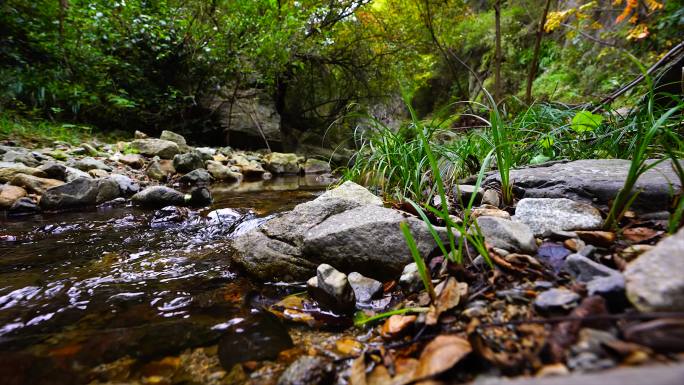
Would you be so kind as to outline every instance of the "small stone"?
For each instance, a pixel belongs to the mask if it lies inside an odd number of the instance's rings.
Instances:
[[[621,273],[599,263],[593,261],[579,254],[570,254],[565,261],[565,269],[569,271],[578,282],[586,283],[589,295],[616,296],[621,296],[625,288],[625,281]]]
[[[478,225],[485,239],[491,246],[501,248],[513,252],[517,252],[533,254],[536,252],[537,248],[536,240],[528,226],[519,222],[515,222],[501,218],[495,217],[481,217],[477,219]]]
[[[482,204],[486,204],[491,205],[496,207],[500,207],[501,205],[501,199],[499,194],[497,190],[492,189],[488,189],[486,190],[485,190],[482,196]]]
[[[301,165],[301,171],[305,174],[316,174],[329,173],[331,172],[331,168],[329,163],[321,160],[311,158],[307,159],[305,163]]]
[[[411,293],[420,291],[423,286],[423,282],[419,273],[417,264],[415,262],[407,264],[404,268],[399,279],[399,284],[405,292]]]
[[[85,150],[86,153],[91,156],[98,156],[99,154],[98,150],[93,146],[87,143],[82,143],[81,146],[81,148]]]
[[[126,155],[122,155],[119,159],[120,162],[134,169],[140,169],[143,167],[144,163],[144,159],[141,155],[137,154],[124,154]]]
[[[7,182],[11,180],[16,174],[25,174],[40,177],[46,177],[45,172],[37,168],[28,167],[22,163],[8,162],[0,162],[0,182]]]
[[[474,208],[471,212],[471,218],[475,219],[481,217],[496,217],[505,219],[510,220],[511,218],[510,214],[506,211],[495,208]]]
[[[579,238],[575,232],[559,230],[548,230],[550,231],[545,231],[542,235],[543,238],[548,238],[552,240],[558,240],[563,241],[567,239],[575,238]]]
[[[94,178],[103,178],[108,176],[109,175],[107,171],[102,170],[98,169],[93,169],[88,171],[88,174]]]
[[[101,161],[93,158],[89,157],[74,161],[69,164],[73,167],[79,170],[86,172],[95,169],[103,170],[108,172],[112,171],[112,168]]]
[[[562,288],[555,288],[543,292],[538,295],[534,302],[535,307],[542,312],[566,312],[576,306],[581,297],[575,292]]]
[[[205,187],[199,187],[191,190],[189,201],[186,200],[189,205],[195,207],[203,207],[207,206],[211,204],[213,200],[210,191]]]
[[[355,295],[356,300],[361,303],[367,303],[382,293],[383,286],[381,282],[364,276],[356,272],[352,272],[347,277],[350,284]]]
[[[230,167],[226,166],[219,162],[213,161],[206,161],[207,170],[211,175],[215,179],[220,181],[237,182],[241,181],[243,177],[241,173],[233,171]]]
[[[354,293],[345,274],[339,271],[327,264],[320,264],[317,269],[317,286],[327,293],[330,297],[334,299],[336,310],[344,311],[349,310],[354,308],[355,302]]]
[[[179,179],[180,182],[187,185],[208,185],[211,181],[212,178],[208,171],[204,169],[196,169],[184,175]]]
[[[48,178],[57,179],[57,180],[66,181],[67,173],[67,168],[63,165],[58,163],[54,163],[50,162],[52,163],[47,163],[39,167],[39,170],[43,170]]]
[[[98,180],[98,190],[95,202],[97,204],[110,201],[119,197],[121,193],[117,182],[108,178]]]
[[[171,205],[185,205],[185,195],[178,191],[165,186],[153,186],[145,189],[132,196],[132,200],[134,203],[142,206],[155,207],[159,208]]]
[[[637,257],[646,252],[651,250],[656,246],[644,244],[633,245],[629,246],[622,251],[620,255],[625,261],[630,262],[636,259]]]
[[[117,183],[119,187],[120,193],[123,196],[130,196],[140,191],[140,185],[136,182],[127,176],[119,174],[112,174],[108,177]]]
[[[149,138],[149,136],[143,132],[136,130],[134,133],[134,139],[145,139]]]
[[[148,166],[146,170],[146,173],[148,177],[154,180],[160,181],[164,181],[168,176],[168,175],[162,168],[160,164],[157,160],[153,160]]]
[[[202,158],[198,153],[194,152],[189,152],[175,155],[173,159],[173,165],[175,170],[179,173],[188,173],[195,170],[199,169],[203,169],[205,167],[204,162]]]
[[[550,230],[560,230],[564,231],[573,230],[588,230],[599,229],[603,222],[600,212],[595,208],[585,203],[577,202],[564,198],[526,198],[521,200],[517,203],[514,220],[527,224],[531,229],[535,235],[541,235]]]
[[[461,202],[464,207],[468,205],[473,194],[475,194],[473,205],[478,205],[481,203],[484,190],[485,189],[479,188],[476,191],[474,185],[470,185],[456,184],[453,189],[453,194],[456,200],[460,206]]]
[[[40,209],[33,200],[27,197],[22,197],[15,201],[12,205],[9,210],[10,215],[23,215],[32,214],[40,211]]]
[[[278,380],[277,385],[325,385],[333,383],[334,377],[333,367],[331,362],[321,357],[302,356],[292,363],[283,373]]]
[[[581,239],[575,238],[569,238],[571,239],[566,239],[563,243],[566,248],[574,252],[578,252],[584,248],[585,248],[586,244]]]
[[[0,185],[0,209],[8,209],[19,199],[26,196],[27,194],[26,190],[22,188],[17,186],[7,185]]]

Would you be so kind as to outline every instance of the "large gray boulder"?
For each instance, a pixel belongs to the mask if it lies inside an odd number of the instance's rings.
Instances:
[[[577,202],[564,198],[526,198],[519,201],[516,206],[514,220],[528,225],[534,234],[538,236],[547,231],[592,230],[601,228],[603,221],[600,211],[587,203]]]
[[[168,140],[156,139],[137,139],[131,142],[130,146],[139,153],[150,157],[157,156],[163,159],[171,159],[180,152],[178,145],[174,142]]]
[[[85,206],[95,205],[119,197],[119,188],[117,183],[110,179],[79,178],[62,185],[48,189],[41,198],[39,204],[43,210],[59,210]]]
[[[575,201],[581,201],[592,204],[607,205],[617,194],[623,186],[630,166],[630,161],[621,159],[588,159],[562,163],[555,163],[550,165],[511,170],[510,177],[514,185],[523,189],[525,198],[568,198]],[[672,191],[678,191],[681,186],[678,178],[674,172],[670,162],[666,161],[658,165],[641,176],[636,185],[635,190],[640,192],[632,207],[640,211],[655,211],[666,210],[670,205]],[[492,173],[484,180],[483,185],[488,185],[499,182],[499,173]]]
[[[628,299],[641,311],[684,311],[684,228],[673,235],[660,241],[655,248],[641,255],[627,266],[624,272],[626,283],[626,291]]]
[[[346,182],[339,187],[323,194],[316,199],[296,206],[293,210],[267,222],[260,228],[237,238],[234,243],[234,261],[252,275],[262,280],[305,280],[312,276],[319,263],[327,263],[344,272],[356,271],[373,278],[384,278],[399,273],[405,264],[412,260],[399,226],[402,221],[407,221],[423,257],[427,255],[437,247],[425,224],[419,220],[394,210],[381,207],[382,201],[362,187],[351,182]],[[446,238],[446,229],[438,228],[441,235]]]

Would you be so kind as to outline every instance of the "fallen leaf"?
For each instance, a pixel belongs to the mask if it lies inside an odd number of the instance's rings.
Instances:
[[[363,345],[359,342],[354,339],[350,338],[343,338],[335,341],[336,350],[341,353],[345,355],[349,355],[353,353],[358,353],[363,349]]]
[[[396,360],[394,367],[395,376],[391,376],[390,372],[385,365],[377,365],[367,377],[367,385],[403,385],[411,383],[415,381],[415,373],[418,366],[418,360],[411,358],[401,359]]]
[[[468,286],[466,283],[460,283],[453,277],[449,277],[447,280],[436,286],[437,297],[435,302],[426,315],[426,325],[435,325],[442,313],[451,309],[459,305],[461,297],[467,296]]]
[[[424,349],[420,356],[414,379],[418,380],[433,376],[449,370],[471,352],[472,348],[468,340],[458,336],[452,335],[440,335],[430,342]]]
[[[415,322],[417,318],[415,315],[398,315],[396,314],[389,317],[384,323],[381,329],[381,335],[384,337],[389,339],[394,338],[405,332],[407,328]]]
[[[643,242],[648,241],[663,234],[663,231],[657,231],[653,229],[646,227],[635,227],[633,228],[629,228],[624,230],[622,234],[624,238],[634,244]]]
[[[292,295],[284,298],[280,301],[270,307],[269,311],[280,318],[296,322],[300,322],[312,325],[315,323],[314,317],[309,313],[305,311],[304,297]]]
[[[587,243],[597,246],[604,247],[609,247],[615,242],[616,238],[616,234],[612,232],[602,231],[575,231],[579,238]]]

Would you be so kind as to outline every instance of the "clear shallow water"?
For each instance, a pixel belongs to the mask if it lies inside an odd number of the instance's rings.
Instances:
[[[325,186],[313,179],[292,177],[257,182],[211,187],[215,205],[206,210],[172,209],[152,211],[129,207],[103,208],[89,211],[43,215],[14,219],[0,218],[0,378],[9,379],[9,383],[63,383],[88,381],[88,371],[97,365],[126,356],[142,359],[172,354],[189,347],[214,343],[229,320],[250,313],[244,297],[263,292],[230,268],[229,247],[231,238],[260,224],[274,213],[315,197]]]

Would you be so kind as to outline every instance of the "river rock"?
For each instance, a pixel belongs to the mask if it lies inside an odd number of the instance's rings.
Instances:
[[[200,168],[189,172],[181,177],[179,180],[182,184],[191,185],[208,185],[211,181],[211,176],[206,169]]]
[[[556,163],[549,165],[511,170],[510,177],[516,187],[523,189],[525,198],[566,198],[591,204],[607,205],[617,194],[623,186],[630,166],[630,160],[614,159],[588,159],[562,163]],[[671,162],[667,161],[659,164],[642,175],[636,183],[635,189],[640,192],[631,208],[641,211],[650,211],[666,210],[670,205],[672,191],[677,191],[682,187],[677,176],[674,172]],[[487,176],[483,184],[487,185],[499,182],[498,172]]]
[[[519,201],[516,206],[514,220],[528,225],[534,234],[539,236],[548,231],[592,230],[601,228],[603,221],[599,210],[588,204],[580,202],[576,202],[565,198],[526,198]]]
[[[88,173],[91,177],[96,178],[103,178],[108,176],[109,174],[107,171],[99,169],[91,169],[93,170],[89,170]]]
[[[166,186],[150,186],[132,196],[133,203],[142,206],[160,208],[167,206],[181,206],[186,204],[185,194]]]
[[[277,385],[326,385],[334,382],[334,375],[332,363],[328,360],[319,356],[302,356],[292,363],[283,373],[278,380]]]
[[[45,172],[37,168],[29,167],[22,163],[12,162],[0,162],[0,182],[7,182],[11,180],[16,174],[24,174],[31,175],[39,177],[45,177],[47,176]]]
[[[112,168],[101,161],[90,157],[85,158],[68,163],[70,166],[85,172],[95,169],[102,170],[109,172],[112,171]]]
[[[121,156],[120,155],[119,160],[120,162],[134,169],[139,169],[143,167],[144,163],[144,159],[141,155],[137,154],[125,154]]]
[[[32,199],[28,197],[22,197],[15,201],[12,205],[9,210],[9,215],[23,215],[32,214],[40,211],[40,209]]]
[[[24,174],[16,174],[12,179],[11,184],[17,186],[22,187],[28,191],[31,192],[42,195],[48,189],[54,187],[59,186],[64,184],[64,182],[59,180],[46,178],[42,178],[30,175]]]
[[[534,306],[541,312],[566,312],[575,306],[581,298],[580,295],[572,291],[562,288],[552,288],[541,293],[537,296],[534,302]]]
[[[65,177],[65,181],[68,182],[81,178],[92,179],[92,176],[86,172],[80,170],[73,167],[66,167],[65,173],[66,173]]]
[[[66,181],[67,173],[67,168],[63,165],[58,163],[51,162],[44,164],[37,168],[44,172],[48,178],[57,179],[57,180]]]
[[[36,167],[40,165],[40,163],[35,157],[32,153],[25,149],[13,149],[8,151],[3,154],[0,160],[6,162],[21,163],[29,167]]]
[[[137,139],[132,141],[130,145],[132,149],[136,150],[140,154],[152,157],[154,156],[158,156],[163,159],[171,159],[181,151],[175,142],[159,139]]]
[[[151,161],[146,170],[146,175],[151,179],[158,181],[163,181],[167,178],[169,174],[163,169],[159,161],[155,159]]]
[[[14,203],[16,201],[21,198],[26,196],[27,194],[26,190],[20,187],[11,185],[0,185],[0,209],[7,209],[11,207]]]
[[[190,193],[189,205],[195,207],[204,207],[210,205],[212,202],[212,196],[209,190],[205,187],[200,187],[193,189]]]
[[[628,264],[624,272],[626,283],[627,297],[637,309],[644,312],[659,311],[684,311],[684,227],[675,234],[662,240],[651,250],[644,253]]]
[[[349,284],[350,284],[357,302],[362,303],[368,303],[382,293],[383,287],[382,283],[374,279],[366,277],[357,272],[351,272],[347,277]]]
[[[264,168],[274,174],[298,174],[300,170],[299,162],[300,158],[296,154],[272,152],[272,153],[267,154],[262,158]]]
[[[476,190],[474,185],[469,185],[461,184],[453,186],[453,195],[455,198],[457,203],[467,206],[473,194],[475,194],[474,205],[479,205],[482,200],[482,198],[484,191],[481,187]]]
[[[169,130],[164,130],[161,134],[159,139],[169,141],[176,143],[178,147],[181,152],[187,152],[191,150],[187,143],[185,138],[181,135]]]
[[[194,170],[204,168],[204,162],[202,158],[198,153],[194,152],[184,153],[175,155],[173,159],[173,165],[175,170],[179,173],[188,173]]]
[[[414,292],[420,291],[423,287],[423,283],[418,269],[418,265],[414,262],[413,262],[406,265],[403,269],[399,279],[399,284],[403,290],[409,293]]]
[[[57,187],[47,190],[40,200],[39,203],[42,209],[47,210],[56,210],[96,204],[97,196],[97,182],[91,178],[77,178],[77,179]]]
[[[329,173],[331,172],[331,168],[329,163],[318,159],[308,158],[301,166],[301,172],[305,174],[314,174]]]
[[[618,271],[594,261],[580,254],[572,254],[566,257],[564,268],[578,281],[586,284],[589,295],[600,295],[615,298],[624,298],[625,282],[623,275]]]
[[[239,168],[244,176],[249,178],[256,177],[260,177],[266,173],[266,171],[258,161],[249,159],[245,156],[241,154],[231,154],[231,159],[230,157],[229,162]]]
[[[241,181],[243,176],[241,173],[233,171],[230,167],[224,165],[220,162],[210,160],[206,162],[207,170],[215,180],[232,182]]]
[[[354,293],[350,285],[346,275],[328,264],[322,264],[317,267],[317,286],[333,299],[335,306],[335,310],[340,310],[342,311],[354,309],[355,300]]]
[[[104,178],[98,180],[98,192],[96,198],[96,203],[98,204],[110,201],[117,198],[121,195],[121,191],[118,182],[110,178]]]
[[[112,180],[117,183],[121,196],[127,197],[132,195],[140,191],[140,185],[132,179],[127,176],[120,174],[111,174],[108,178]]]
[[[476,218],[479,227],[487,243],[493,247],[497,247],[512,252],[519,252],[531,254],[535,253],[537,249],[536,241],[530,228],[525,224],[497,217],[487,216]]]

